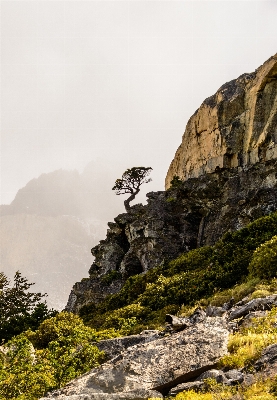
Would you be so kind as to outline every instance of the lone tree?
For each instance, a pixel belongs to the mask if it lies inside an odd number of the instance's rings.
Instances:
[[[140,186],[144,183],[149,183],[152,179],[148,177],[152,169],[151,167],[135,167],[126,170],[123,174],[121,179],[117,179],[114,186],[111,190],[115,190],[117,195],[129,193],[132,194],[124,201],[124,205],[127,212],[131,211],[130,210],[130,202],[135,199],[135,196],[140,192]]]

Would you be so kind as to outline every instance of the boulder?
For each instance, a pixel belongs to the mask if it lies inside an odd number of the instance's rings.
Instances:
[[[198,377],[197,380],[202,382],[206,379],[214,379],[217,383],[226,384],[227,384],[228,381],[223,371],[214,369],[212,369],[210,370],[205,372]]]
[[[222,307],[218,307],[209,305],[206,310],[206,315],[210,317],[214,317],[219,316],[219,317],[223,316],[226,312],[226,311],[227,310]]]
[[[255,311],[251,312],[245,316],[241,322],[239,323],[240,327],[242,327],[246,328],[251,326],[254,318],[260,318],[266,316],[267,312],[264,310],[262,311]]]
[[[194,379],[207,370],[212,368],[221,357],[227,353],[228,331],[225,327],[225,321],[221,318],[206,318],[205,320],[180,332],[165,336],[153,341],[138,344],[128,348],[116,357],[97,368],[71,382],[62,389],[52,393],[49,397],[61,400],[66,396],[84,396],[79,398],[85,398],[85,395],[92,396],[97,394],[106,395],[135,392],[139,390],[155,390],[163,394],[167,394],[171,388],[177,385]]]
[[[157,391],[151,390],[135,390],[137,391],[118,393],[94,393],[88,394],[68,395],[70,396],[63,395],[59,398],[62,400],[118,400],[148,400],[149,398],[158,399],[163,399],[163,395]],[[49,396],[43,399],[45,400],[49,400]]]
[[[100,341],[94,344],[99,348],[100,351],[104,351],[107,360],[111,359],[116,357],[128,348],[141,343],[147,343],[156,340],[160,337],[160,331],[156,330],[146,330],[137,335],[132,335],[128,336],[109,339]]]
[[[235,385],[243,382],[244,380],[244,374],[240,371],[236,369],[233,369],[226,372],[225,371],[225,375],[228,380],[227,385]]]
[[[273,306],[277,304],[277,295],[272,295],[264,298],[258,298],[254,299],[243,305],[239,306],[237,305],[230,310],[229,317],[228,317],[230,321],[236,319],[243,317],[244,317],[251,312],[261,310],[261,311],[266,310],[270,310]]]
[[[230,386],[239,384],[244,382],[244,374],[240,371],[234,369],[224,373],[222,370],[211,369],[201,374],[201,375],[193,381],[180,384],[170,390],[169,395],[171,396],[175,396],[179,393],[184,391],[193,390],[197,391],[203,389],[206,379],[214,379],[217,383],[226,385]]]
[[[277,373],[277,344],[273,344],[265,348],[262,352],[261,356],[256,362],[254,366],[255,370],[258,371],[262,371],[263,375],[268,376],[275,376]]]
[[[192,381],[194,382],[189,382],[180,384],[173,388],[172,388],[168,394],[170,396],[176,396],[178,393],[186,391],[191,390],[197,391],[203,388],[204,384],[204,382],[202,381]]]
[[[169,332],[178,331],[180,331],[186,329],[191,326],[200,322],[202,322],[206,319],[207,315],[205,311],[200,308],[198,308],[188,317],[178,317],[174,315],[168,314],[166,314],[165,321],[167,323],[166,328],[165,330]]]

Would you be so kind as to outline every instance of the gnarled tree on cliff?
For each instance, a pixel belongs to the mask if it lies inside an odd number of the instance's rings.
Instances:
[[[114,186],[111,190],[115,190],[117,195],[129,193],[131,195],[124,201],[124,205],[127,212],[131,211],[130,210],[130,202],[135,199],[135,196],[140,192],[140,186],[144,183],[149,183],[152,179],[148,177],[152,169],[151,167],[134,167],[130,169],[128,169],[124,172],[121,179],[117,179]]]

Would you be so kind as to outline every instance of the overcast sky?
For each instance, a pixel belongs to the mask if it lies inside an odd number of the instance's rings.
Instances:
[[[1,203],[7,204],[12,201],[17,191],[33,178],[56,169],[82,169],[92,160],[112,166],[116,179],[125,168],[136,166],[153,167],[153,182],[147,185],[148,190],[163,190],[165,175],[183,134],[188,119],[200,105],[205,98],[213,94],[221,85],[243,73],[253,71],[277,51],[277,0],[207,1],[81,1],[15,1],[1,1]]]

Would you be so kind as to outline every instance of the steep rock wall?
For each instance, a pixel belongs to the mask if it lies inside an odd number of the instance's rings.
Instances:
[[[267,61],[252,74],[242,74],[239,78],[225,84],[212,96],[206,99],[188,122],[181,143],[169,168],[165,182],[166,189],[170,187],[170,183],[175,174],[184,180],[212,172],[219,168],[246,167],[262,161],[266,161],[277,158],[277,53]]]

